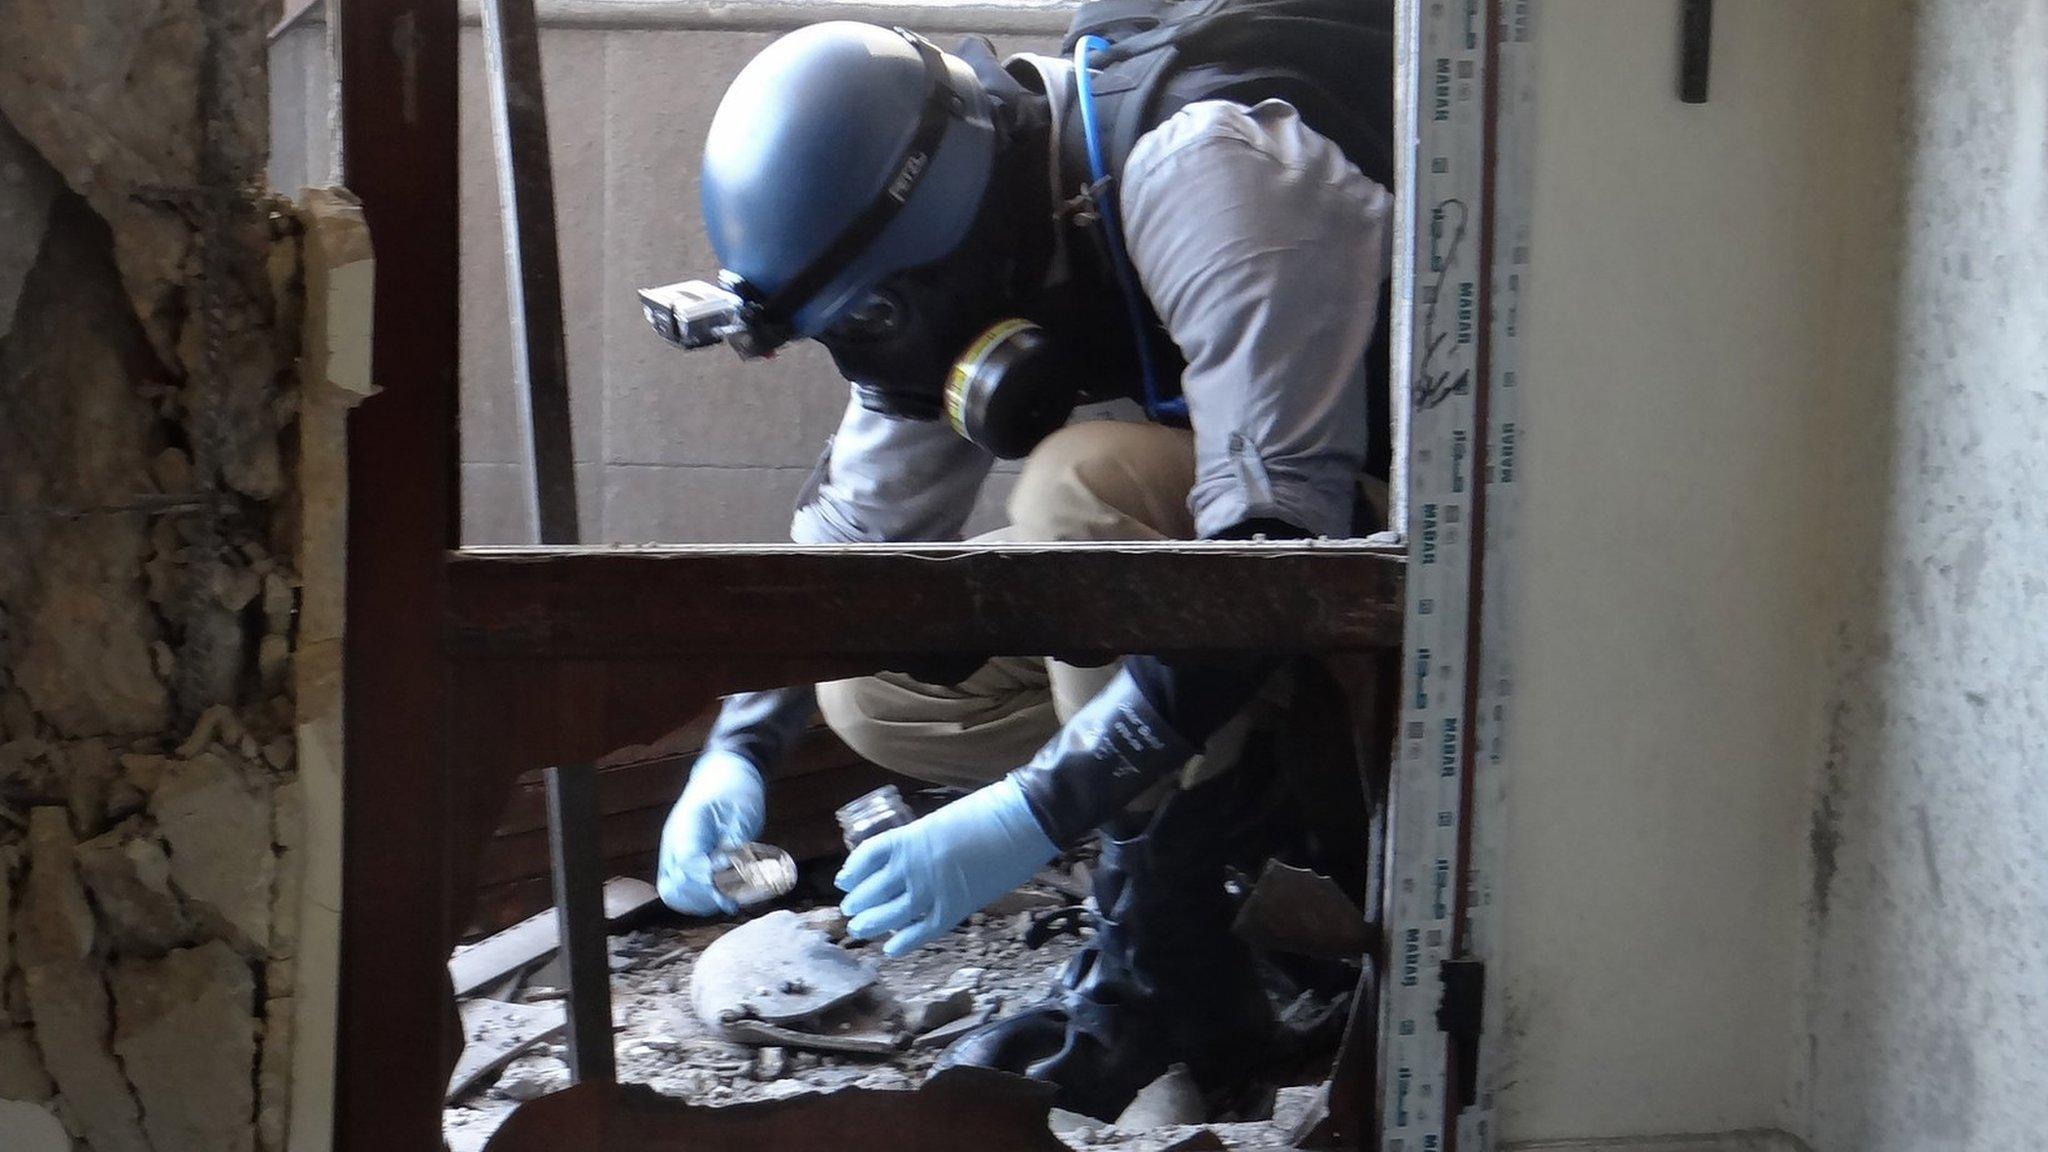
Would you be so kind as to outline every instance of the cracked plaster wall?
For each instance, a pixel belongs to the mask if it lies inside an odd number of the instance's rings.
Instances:
[[[269,1149],[284,1147],[299,911],[298,865],[302,804],[293,665],[302,595],[297,440],[298,229],[287,205],[261,192],[267,124],[263,35],[271,6],[244,0],[0,0],[7,50],[0,54],[0,1145],[37,1149],[70,1143],[97,1152]]]
[[[1853,6],[1839,23],[1845,44],[1869,62],[1859,97],[1886,111],[1861,153],[1876,160],[1850,176],[1882,209],[1868,243],[1847,251],[1838,326],[1838,474],[1846,479],[1836,514],[1839,585],[1831,609],[1820,773],[1809,816],[1807,912],[1812,964],[1806,1024],[1794,1044],[1800,1079],[1796,1125],[1818,1152],[1975,1152],[2038,1147],[2048,1129],[2048,844],[2048,526],[2048,158],[2048,0],[1926,0]]]

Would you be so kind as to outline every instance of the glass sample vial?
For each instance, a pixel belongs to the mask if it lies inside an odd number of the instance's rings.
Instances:
[[[835,813],[847,847],[850,851],[864,841],[884,831],[909,824],[915,818],[894,784],[888,784],[868,793],[837,809]]]
[[[751,907],[782,897],[794,888],[798,872],[793,859],[782,849],[756,842],[730,849],[716,860],[712,874],[712,885],[742,909]]]

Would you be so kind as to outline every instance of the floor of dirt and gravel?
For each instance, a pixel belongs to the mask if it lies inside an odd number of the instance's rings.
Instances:
[[[691,971],[703,949],[737,924],[666,919],[611,938],[617,1074],[622,1082],[640,1083],[693,1104],[726,1105],[853,1087],[909,1090],[922,1082],[944,1045],[916,1048],[886,1057],[831,1055],[788,1048],[757,1048],[724,1040],[698,1020],[691,1007]],[[963,984],[973,989],[972,1019],[1008,1013],[1043,997],[1053,976],[1082,943],[1075,935],[1058,935],[1031,949],[1022,938],[1033,915],[1069,902],[1086,880],[1056,873],[1057,888],[1035,882],[941,939],[902,958],[884,957],[878,947],[861,949],[877,961],[880,984],[903,1000]],[[569,1085],[564,1047],[559,1040],[540,1044],[450,1104],[444,1115],[444,1133],[451,1152],[475,1152],[521,1103]],[[1233,1147],[1281,1147],[1285,1127],[1306,1104],[1306,1091],[1283,1093],[1276,1120],[1211,1126]],[[1173,1129],[1134,1135],[1061,1114],[1055,1127],[1075,1147],[1166,1147]],[[545,964],[499,998],[529,1004],[561,999],[556,973]],[[815,877],[808,877],[797,898],[780,905],[829,917],[829,907]]]

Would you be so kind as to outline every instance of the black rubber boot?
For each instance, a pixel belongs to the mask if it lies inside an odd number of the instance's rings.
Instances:
[[[1224,887],[1223,843],[1235,790],[1217,781],[1168,798],[1151,818],[1127,817],[1118,823],[1143,829],[1123,836],[1107,828],[1092,885],[1099,912],[1096,936],[1068,963],[1048,1001],[961,1037],[943,1054],[937,1066],[974,1065],[1014,1072],[1057,1085],[1056,1107],[1112,1121],[1139,1091],[1177,1063],[1186,1065],[1212,1101],[1261,1066],[1274,1033],[1273,1013],[1249,951],[1230,931],[1234,910]]]

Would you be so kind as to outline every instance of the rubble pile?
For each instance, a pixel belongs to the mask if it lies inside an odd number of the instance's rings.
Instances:
[[[281,1149],[297,914],[298,789],[292,666],[301,589],[294,463],[297,241],[287,205],[259,192],[267,126],[263,53],[267,6],[240,0],[165,0],[146,19],[93,0],[12,0],[5,6],[10,50],[0,62],[0,1101],[24,1131],[56,1130],[21,1111],[36,1108],[81,1148],[100,1152]]]
[[[1040,1000],[1088,931],[1048,932],[1048,926],[1080,922],[1072,907],[1086,885],[1070,873],[1053,870],[970,919],[962,928],[902,958],[844,938],[844,920],[819,891],[811,908],[768,912],[742,923],[687,923],[671,919],[611,939],[617,1077],[691,1103],[721,1105],[776,1100],[848,1088],[909,1090],[921,1084],[948,1042],[973,1027]],[[1307,1108],[1314,1088],[1282,1088],[1265,1115],[1212,1124],[1183,1069],[1145,1091],[1115,1123],[1055,1111],[1053,1129],[1075,1148],[1275,1147]],[[479,1078],[453,1094],[443,1131],[452,1152],[479,1150],[516,1107],[570,1085],[558,1014],[525,1026],[531,1043],[492,1078]],[[564,991],[551,961],[507,986],[489,991],[511,1008],[558,1004]],[[486,1031],[472,1031],[472,1048],[499,1039]]]

